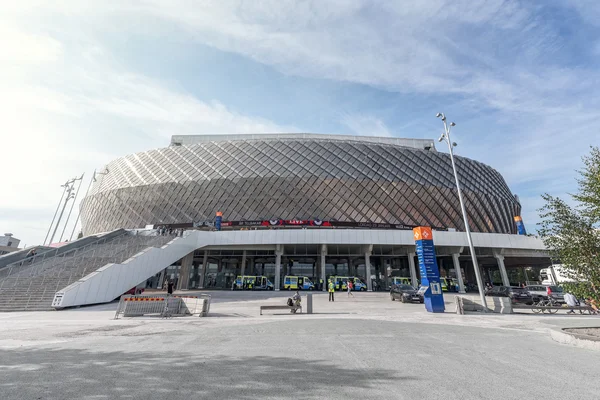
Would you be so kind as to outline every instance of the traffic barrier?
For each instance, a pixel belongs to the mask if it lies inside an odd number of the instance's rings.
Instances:
[[[121,298],[116,311],[114,319],[118,319],[121,314],[124,317],[147,316],[154,316],[167,317],[193,315],[197,315],[201,317],[208,315],[210,304],[210,295],[200,295],[196,296],[188,295],[184,296],[174,295],[162,296],[124,295]]]
[[[486,297],[487,309],[483,307],[480,298],[477,296],[465,296],[455,296],[456,304],[456,310],[457,314],[464,314],[469,311],[483,312],[507,314],[512,313],[512,306],[510,298],[498,297]]]

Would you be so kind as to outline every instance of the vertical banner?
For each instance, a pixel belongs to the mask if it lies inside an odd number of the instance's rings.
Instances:
[[[515,216],[514,219],[517,229],[519,235],[527,235],[526,230],[521,216]]]
[[[216,230],[220,231],[221,230],[222,218],[222,212],[218,211],[216,212],[215,225]]]
[[[418,256],[421,279],[421,285],[420,292],[423,293],[425,306],[427,311],[435,313],[444,312],[445,308],[440,278],[433,241],[432,231],[430,227],[417,227],[413,229],[416,248],[416,252]]]

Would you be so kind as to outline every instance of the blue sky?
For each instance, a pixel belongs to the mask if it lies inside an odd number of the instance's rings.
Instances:
[[[513,192],[520,196],[527,228],[534,231],[541,192],[564,196],[575,189],[575,171],[591,145],[600,145],[600,94],[600,8],[592,1],[549,1],[539,2],[434,0],[415,2],[352,0],[310,1],[87,1],[23,1],[3,7],[0,23],[0,156],[11,173],[5,173],[0,200],[0,228],[31,244],[42,241],[66,179],[85,172],[88,179],[94,169],[121,155],[167,145],[171,134],[279,132],[293,131],[429,138],[438,138],[443,125],[434,116],[440,110],[457,123],[453,133],[459,155],[470,157],[491,165],[503,174]]]

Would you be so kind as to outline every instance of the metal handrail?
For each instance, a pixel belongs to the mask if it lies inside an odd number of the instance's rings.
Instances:
[[[12,282],[12,287],[16,287],[21,279],[27,279],[32,282],[31,278],[36,276],[43,275],[42,282],[43,284],[47,275],[44,273],[48,267],[48,263],[51,268],[64,261],[69,256],[73,257],[78,251],[84,254],[89,252],[92,248],[96,249],[98,245],[120,238],[127,235],[127,231],[124,231],[121,235],[110,237],[103,237],[84,246],[80,248],[73,249],[58,255],[56,255],[57,250],[45,253],[42,262],[34,265],[29,265],[23,266],[23,264],[11,267],[9,273],[0,279],[0,289],[4,288],[8,278],[16,276],[16,280]],[[48,257],[51,253],[55,253],[55,257]],[[29,270],[30,273],[23,274],[23,272],[27,272]],[[63,268],[57,272],[60,273]]]
[[[42,266],[45,262],[47,257],[54,259],[57,254],[61,249],[60,247],[53,250],[47,251],[33,257],[15,262],[7,265],[0,270],[0,279],[4,279],[29,268],[32,268],[38,264],[37,260],[41,257],[42,259]],[[117,238],[127,234],[129,232],[125,231],[122,234],[115,237],[108,238],[104,235],[96,240],[85,245],[80,248],[73,249],[59,255],[57,256],[64,256],[74,251],[83,249],[95,245],[99,242]]]

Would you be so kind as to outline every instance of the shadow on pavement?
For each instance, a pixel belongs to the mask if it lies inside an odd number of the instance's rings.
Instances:
[[[233,317],[248,318],[252,317],[251,315],[239,313],[219,313],[209,312],[208,317],[208,318],[215,317]]]
[[[336,367],[324,361],[312,361],[283,357],[248,357],[198,356],[191,347],[190,354],[174,355],[163,349],[164,356],[153,353],[125,353],[121,352],[99,353],[77,350],[7,350],[0,352],[0,369],[2,373],[0,380],[0,391],[5,399],[35,399],[58,398],[62,399],[101,398],[184,399],[193,398],[222,399],[253,399],[271,397],[286,399],[327,398],[331,390],[340,393],[347,391],[349,395],[358,388],[368,390],[382,384],[420,379],[416,376],[408,376],[395,371],[376,369],[349,369]]]

